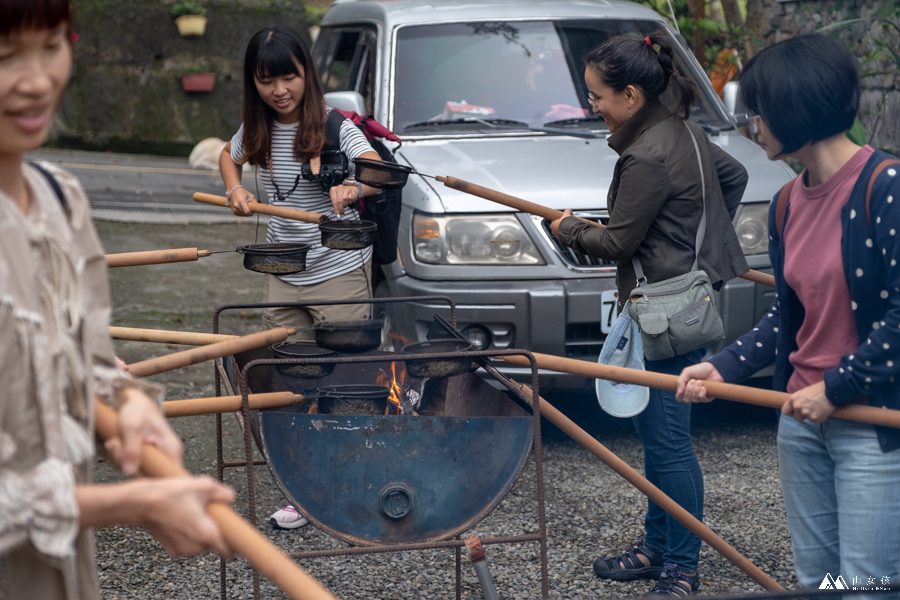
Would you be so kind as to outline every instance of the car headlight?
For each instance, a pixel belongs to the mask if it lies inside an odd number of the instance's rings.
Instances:
[[[768,227],[767,227],[769,203],[754,203],[742,205],[735,228],[744,255],[755,255],[767,253],[768,249]]]
[[[520,222],[513,215],[486,215],[440,216],[416,214],[413,220],[413,246],[415,258],[421,262],[433,264],[474,265],[536,265],[546,264]]]

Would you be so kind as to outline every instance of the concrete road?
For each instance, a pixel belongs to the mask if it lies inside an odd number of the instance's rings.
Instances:
[[[225,209],[196,203],[192,199],[193,192],[203,192],[224,195],[224,184],[218,172],[190,168],[187,158],[49,149],[41,149],[28,155],[27,159],[51,162],[69,171],[79,178],[91,202],[95,219],[131,222],[159,222],[190,223],[233,222],[237,219]],[[255,168],[244,168],[243,184],[256,194]],[[265,199],[265,192],[260,184],[258,198]]]

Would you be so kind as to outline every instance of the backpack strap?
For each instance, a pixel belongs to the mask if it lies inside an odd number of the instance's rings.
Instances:
[[[777,198],[775,220],[777,237],[781,237],[784,225],[785,214],[786,208],[792,188],[798,177],[796,177],[783,186]]]
[[[33,161],[29,161],[29,164],[44,176],[53,190],[58,199],[63,210],[68,218],[71,218],[69,206],[62,189],[59,183],[53,175],[44,167],[38,163]]]
[[[340,151],[340,131],[342,124],[346,117],[333,108],[328,115],[326,123],[326,139],[321,152],[332,151]]]
[[[891,165],[900,165],[900,160],[892,158],[884,160],[875,168],[870,177],[866,192],[865,203],[866,220],[869,230],[871,230],[870,211],[870,205],[872,189],[877,178],[884,169]]]

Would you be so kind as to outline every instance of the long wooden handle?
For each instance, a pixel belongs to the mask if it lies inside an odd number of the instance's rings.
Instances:
[[[240,411],[242,406],[242,395],[214,397],[168,401],[163,403],[164,415],[169,418],[204,415]],[[249,409],[255,410],[286,407],[302,401],[304,396],[288,392],[274,392],[270,393],[252,394],[248,395]]]
[[[270,205],[259,202],[251,202],[247,204],[251,213],[258,213],[306,222],[319,224],[330,219],[324,214]],[[196,192],[193,196],[194,201],[224,207],[226,207],[227,197],[204,193]]]
[[[135,377],[144,377],[218,358],[284,341],[290,335],[296,330],[279,327],[256,333],[179,352],[134,363],[128,366],[129,373]]]
[[[539,368],[549,370],[667,390],[674,391],[677,386],[677,376],[607,365],[586,361],[533,353]],[[717,398],[780,409],[791,396],[787,393],[719,382],[705,381],[704,385],[709,393]],[[858,422],[900,428],[900,411],[879,407],[860,405],[848,405],[836,409],[831,417]],[[527,358],[516,356],[501,357],[507,363],[526,367],[531,366]]]
[[[153,342],[184,345],[201,346],[224,341],[238,339],[239,336],[231,335],[163,330],[110,326],[109,331],[111,337],[116,340]]]
[[[294,600],[337,600],[337,598],[268,540],[254,527],[244,520],[229,507],[221,504],[208,504],[207,513],[217,524],[230,548],[243,556],[257,569]],[[154,477],[190,477],[189,473],[153,446],[143,445],[140,463],[142,474]],[[117,417],[114,411],[100,401],[95,401],[97,434],[105,440],[117,437]]]
[[[467,193],[537,216],[553,221],[563,216],[563,212],[510,195],[463,180],[450,176],[436,176],[436,180],[442,182],[446,186]],[[739,277],[775,288],[775,281],[773,276],[759,271],[750,270]],[[575,217],[582,221],[599,228],[605,228],[603,224],[587,219]]]
[[[539,397],[541,416],[552,422],[561,430],[603,462],[661,508],[765,589],[771,591],[780,591],[785,589],[727,542],[647,479],[622,460],[544,399]],[[531,398],[533,394],[531,387],[511,381],[526,397]]]
[[[172,249],[111,254],[106,254],[107,266],[111,268],[129,266],[135,266],[194,261],[201,257],[210,256],[210,250],[199,250],[195,248],[180,248]]]

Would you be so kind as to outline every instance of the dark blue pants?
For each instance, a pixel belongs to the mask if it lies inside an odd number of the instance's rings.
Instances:
[[[700,466],[691,444],[690,433],[691,404],[676,402],[674,392],[651,389],[648,407],[632,419],[644,447],[645,474],[648,480],[699,520],[703,519],[704,484]],[[649,499],[645,522],[646,544],[655,551],[663,551],[665,563],[675,563],[682,572],[695,572],[698,565],[701,540]],[[686,354],[659,361],[646,361],[646,371],[677,375],[685,368],[701,361],[705,350],[696,350]]]

